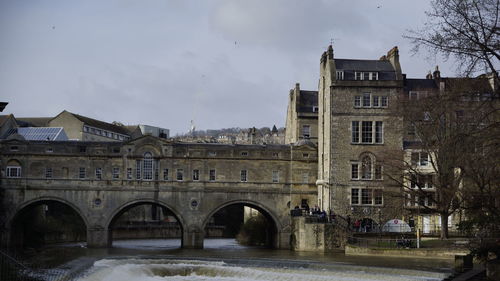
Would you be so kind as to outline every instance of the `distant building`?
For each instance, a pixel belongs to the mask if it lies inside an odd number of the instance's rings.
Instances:
[[[2,138],[7,135],[7,133],[13,129],[19,128],[18,127],[17,121],[13,114],[8,114],[10,115],[0,115],[0,138]]]
[[[318,91],[309,91],[301,90],[299,83],[296,83],[295,89],[290,90],[289,96],[286,123],[286,127],[285,144],[294,143],[302,139],[307,139],[317,144],[318,140]]]
[[[90,141],[126,141],[130,139],[130,133],[124,126],[120,126],[83,116],[69,112],[65,110],[49,121],[49,127],[63,127],[69,139],[73,140]]]
[[[138,125],[143,136],[144,135],[149,135],[165,139],[167,139],[170,137],[169,130],[169,129],[162,128],[148,125]]]

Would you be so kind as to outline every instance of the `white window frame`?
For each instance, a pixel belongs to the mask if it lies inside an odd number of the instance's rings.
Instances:
[[[240,173],[240,182],[248,182],[248,170],[241,170]]]
[[[364,93],[363,92],[362,97],[361,103],[363,108],[370,108],[371,106],[372,99],[371,94],[372,93]],[[365,103],[365,101],[368,101],[368,104]]]
[[[344,80],[344,71],[342,70],[337,70],[336,73],[336,80]]]
[[[375,144],[377,145],[384,144],[384,122],[382,121],[368,120],[364,120],[360,121],[356,120],[351,122],[351,144]],[[371,124],[371,131],[363,131],[363,124],[368,124],[369,121]],[[377,137],[377,124],[380,124],[381,131],[379,132],[380,138]],[[371,140],[372,141],[363,141],[368,139],[369,135]]]
[[[355,72],[355,80],[363,80],[363,73],[361,72]]]
[[[372,107],[381,107],[381,96],[377,95],[372,95]]]
[[[168,181],[169,179],[169,170],[168,168],[164,168],[163,171],[163,179],[164,181]]]
[[[182,169],[176,169],[176,181],[183,181],[184,179],[184,170]]]
[[[309,125],[303,125],[302,128],[302,137],[308,139],[311,137],[311,126]]]
[[[127,180],[131,180],[133,179],[132,172],[132,168],[127,168]]]
[[[216,170],[214,169],[210,169],[209,172],[209,181],[216,181]]]
[[[277,170],[273,170],[272,173],[272,182],[275,183],[279,183],[279,171]]]
[[[388,107],[389,97],[390,96],[382,95],[384,96],[380,96],[380,107],[382,108],[386,108]]]
[[[112,178],[115,179],[115,180],[120,178],[120,168],[118,167],[113,167],[112,170]]]
[[[45,170],[45,178],[48,179],[49,179],[53,178],[53,169],[50,167],[46,167]]]
[[[21,166],[7,166],[6,169],[6,177],[9,178],[21,178],[21,173],[22,171]]]
[[[361,103],[362,97],[361,95],[357,95],[355,96],[354,97],[354,106],[355,108],[359,108],[361,107]]]
[[[98,180],[102,180],[102,168],[99,167],[95,169],[95,178]]]
[[[153,180],[155,168],[153,156],[151,152],[145,152],[143,156],[142,167],[142,179],[148,181],[149,181]]]
[[[86,168],[84,167],[79,167],[79,173],[78,175],[79,179],[85,179],[86,177]]]
[[[192,172],[192,180],[195,181],[199,181],[200,179],[200,170],[198,169],[193,169]]]

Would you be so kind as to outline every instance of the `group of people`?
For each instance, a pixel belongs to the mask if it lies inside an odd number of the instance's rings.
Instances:
[[[373,222],[369,220],[363,219],[364,220],[357,219],[359,220],[354,221],[352,225],[352,230],[355,232],[371,232],[373,229]],[[350,218],[348,217],[349,224],[350,226]]]

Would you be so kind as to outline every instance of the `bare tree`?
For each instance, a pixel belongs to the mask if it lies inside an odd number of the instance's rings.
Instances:
[[[433,0],[431,4],[431,10],[426,12],[427,21],[422,29],[409,31],[404,37],[411,40],[414,44],[413,52],[417,53],[422,46],[432,54],[442,54],[446,60],[453,56],[459,65],[459,69],[466,77],[478,72],[491,72],[498,84],[499,78],[496,70],[500,57],[500,42],[499,38],[500,30],[498,26],[500,6],[500,0]]]
[[[470,79],[438,79],[438,84],[443,83],[443,87],[439,90],[415,97],[402,96],[399,101],[398,106],[394,107],[398,115],[402,116],[407,128],[411,129],[415,135],[414,140],[406,140],[406,148],[402,155],[384,156],[386,164],[399,171],[389,176],[403,188],[408,208],[418,208],[428,212],[440,214],[441,219],[441,239],[448,239],[448,217],[457,211],[463,209],[464,203],[469,197],[466,193],[469,189],[464,187],[465,179],[469,172],[474,173],[470,165],[475,153],[469,149],[469,145],[478,140],[478,136],[487,135],[490,128],[494,123],[492,117],[498,110],[492,101],[492,91],[488,80],[484,78]]]

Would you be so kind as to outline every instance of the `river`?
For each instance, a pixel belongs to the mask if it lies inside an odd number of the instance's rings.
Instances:
[[[247,281],[254,280],[331,280],[441,280],[449,274],[453,260],[433,259],[346,256],[341,252],[322,253],[298,252],[241,246],[233,239],[205,239],[205,249],[181,249],[179,239],[145,239],[141,240],[124,240],[114,241],[112,249],[88,249],[82,244],[67,244],[47,247],[36,255],[36,259],[50,265],[51,269],[39,274],[50,280],[64,272],[79,272],[75,280],[82,281],[118,281],[207,280]]]

